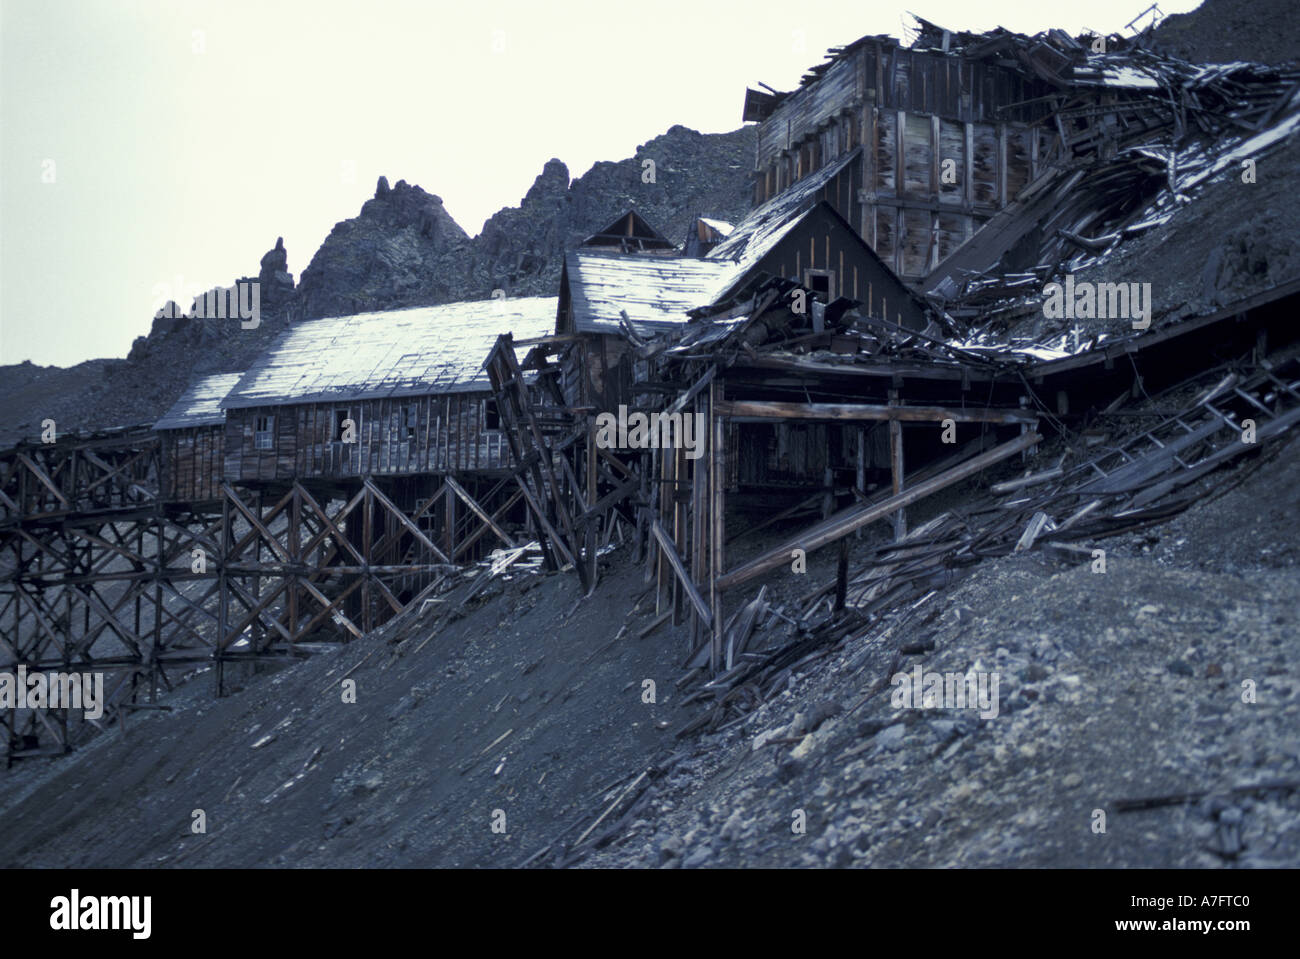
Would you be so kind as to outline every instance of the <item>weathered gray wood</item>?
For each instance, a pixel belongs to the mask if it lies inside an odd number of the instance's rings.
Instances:
[[[769,401],[727,401],[719,404],[719,414],[738,421],[776,419],[843,421],[881,421],[940,422],[946,418],[959,422],[982,422],[1008,424],[1031,423],[1038,421],[1037,414],[1023,409],[993,409],[902,406],[887,406],[864,404],[801,403]]]
[[[519,545],[503,530],[494,522],[492,518],[450,474],[445,480],[448,486],[483,522],[495,534],[510,548],[514,548]]]
[[[712,625],[712,615],[708,605],[691,579],[668,533],[656,519],[651,519],[651,530],[669,566],[676,575],[692,604],[706,625]]]
[[[926,481],[917,484],[899,494],[874,503],[844,510],[785,543],[716,578],[715,585],[719,592],[732,589],[790,561],[793,550],[802,549],[809,553],[929,495],[966,478],[1041,441],[1042,437],[1035,433],[1029,433],[1000,445]]]

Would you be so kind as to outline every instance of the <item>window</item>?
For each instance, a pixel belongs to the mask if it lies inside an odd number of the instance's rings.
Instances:
[[[346,425],[350,418],[348,409],[340,409],[335,411],[335,426],[333,438],[334,442],[341,442],[345,441],[344,437]]]
[[[831,271],[810,269],[804,271],[804,285],[812,292],[815,297],[824,303],[828,303],[835,298],[834,275]]]
[[[414,440],[416,433],[416,425],[418,421],[418,408],[414,405],[408,405],[401,408],[400,435],[404,441],[408,442]]]
[[[494,430],[501,430],[500,413],[495,400],[486,400],[484,403],[484,423],[485,429]]]
[[[274,448],[273,432],[274,428],[274,417],[269,415],[256,416],[256,423],[254,437],[254,445],[256,450],[269,450]]]

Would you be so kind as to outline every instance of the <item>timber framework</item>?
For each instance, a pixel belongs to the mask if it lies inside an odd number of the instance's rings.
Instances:
[[[105,673],[109,712],[92,721],[65,710],[3,710],[7,760],[65,753],[199,669],[210,669],[219,696],[234,665],[282,661],[358,637],[444,594],[474,562],[534,550],[541,564],[595,590],[610,545],[628,542],[657,604],[650,631],[678,625],[687,702],[711,703],[683,732],[727,725],[847,637],[909,613],[983,557],[1038,548],[1080,560],[1104,537],[1165,519],[1190,503],[1188,488],[1221,466],[1272,448],[1300,417],[1300,367],[1294,322],[1300,275],[1190,310],[1149,297],[1140,315],[1097,309],[1121,304],[1118,287],[1161,280],[1127,273],[1115,253],[1156,236],[1177,244],[1181,211],[1222,172],[1265,157],[1300,130],[1300,72],[1246,63],[1199,67],[1152,52],[1141,37],[956,33],[922,20],[910,47],[876,36],[831,51],[794,92],[748,90],[743,119],[759,123],[752,212],[736,225],[700,215],[678,245],[630,208],[566,252],[556,296],[505,298],[310,320],[291,325],[247,371],[202,376],[156,423],[24,442],[0,452],[0,654],[6,667]],[[602,416],[689,417],[698,446],[607,442]],[[819,550],[836,551],[836,573],[791,604],[768,600],[772,580]],[[1102,292],[1065,318],[1043,307],[1053,287]],[[754,648],[754,636],[776,621],[789,628],[781,641]]]

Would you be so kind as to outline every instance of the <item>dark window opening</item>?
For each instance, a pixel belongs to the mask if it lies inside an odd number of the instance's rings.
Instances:
[[[345,409],[335,410],[335,422],[334,441],[339,442],[344,441],[344,435],[347,422],[349,419],[349,411]]]
[[[805,275],[805,285],[815,297],[825,303],[829,303],[834,297],[834,276],[830,271],[816,270],[806,270]]]
[[[484,403],[484,425],[485,429],[494,430],[501,430],[501,425],[499,409],[495,400],[486,400]]]

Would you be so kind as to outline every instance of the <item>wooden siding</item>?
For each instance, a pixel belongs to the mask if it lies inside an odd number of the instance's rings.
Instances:
[[[213,425],[160,431],[162,466],[162,493],[164,500],[172,502],[181,501],[199,502],[217,499],[220,495],[223,463],[223,426]]]
[[[751,271],[753,275],[768,274],[803,282],[806,270],[829,271],[834,278],[834,294],[861,301],[872,316],[883,317],[912,329],[923,329],[927,322],[921,307],[897,277],[881,267],[851,228],[821,207],[806,218],[755,264]],[[928,236],[928,229],[917,239],[923,246]]]
[[[849,197],[831,194],[825,197],[895,272],[909,280],[920,279],[940,261],[942,249],[952,249],[975,233],[979,224],[1009,204],[1058,155],[1059,140],[1038,123],[1050,110],[1047,102],[1024,103],[1047,95],[1052,88],[1013,69],[929,51],[910,51],[887,42],[869,41],[848,50],[828,68],[819,80],[790,94],[759,127],[756,157],[756,201],[764,201],[862,143],[862,161],[852,165],[856,188]],[[955,178],[945,184],[942,175],[944,160],[952,160]]]
[[[566,349],[560,357],[560,384],[565,404],[570,407],[585,407],[600,411],[616,411],[620,404],[633,405],[632,388],[632,360],[630,344],[619,334],[587,334]]]
[[[225,478],[232,482],[278,481],[293,478],[334,478],[431,473],[499,471],[510,467],[510,448],[503,431],[486,428],[485,415],[492,394],[483,392],[455,392],[436,395],[230,409],[225,426]],[[260,416],[273,416],[272,449],[255,449],[254,432]],[[346,443],[337,438],[337,416],[344,412],[355,424],[356,442]]]

